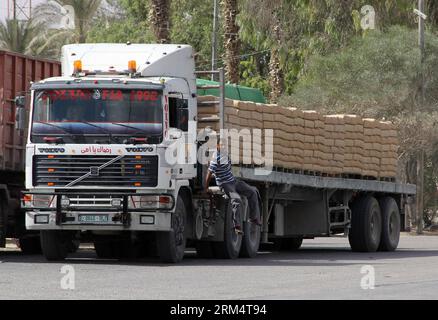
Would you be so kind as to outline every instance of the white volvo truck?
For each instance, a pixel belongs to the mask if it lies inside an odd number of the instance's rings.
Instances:
[[[62,76],[47,79],[31,84],[30,128],[26,149],[26,190],[23,194],[23,206],[26,211],[26,227],[31,230],[40,230],[43,253],[48,260],[61,260],[67,257],[72,240],[85,239],[93,241],[98,257],[119,258],[136,249],[156,248],[156,252],[165,263],[182,261],[186,245],[193,244],[201,257],[235,258],[239,256],[252,257],[256,255],[260,242],[274,242],[282,249],[297,249],[304,238],[341,234],[348,235],[352,249],[359,251],[393,250],[397,247],[400,230],[403,226],[404,207],[410,197],[415,194],[415,186],[393,182],[316,176],[278,169],[267,175],[257,175],[253,167],[237,166],[233,168],[235,174],[259,189],[263,227],[248,223],[248,205],[243,198],[243,235],[237,235],[233,230],[229,201],[213,186],[211,196],[202,192],[206,166],[196,159],[208,157],[205,135],[199,136],[196,129],[197,104],[196,76],[192,48],[187,45],[123,44],[81,44],[64,46],[62,50]],[[221,76],[219,107],[222,127],[224,98],[223,71],[214,71]]]

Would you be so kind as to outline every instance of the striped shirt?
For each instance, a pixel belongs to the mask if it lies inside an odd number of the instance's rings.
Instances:
[[[212,157],[209,167],[209,171],[213,173],[215,177],[217,186],[219,186],[223,184],[235,182],[235,179],[231,171],[231,161],[226,154],[222,154],[222,156],[220,152],[215,151]]]

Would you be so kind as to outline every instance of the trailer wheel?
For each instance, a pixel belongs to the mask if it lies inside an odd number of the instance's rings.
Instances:
[[[274,240],[274,248],[279,251],[294,251],[298,250],[301,246],[303,241],[303,237],[294,237],[290,238],[278,238]]]
[[[186,245],[185,227],[186,221],[186,205],[182,197],[178,194],[175,211],[172,215],[171,219],[172,231],[168,232],[157,232],[157,244],[158,254],[160,258],[163,262],[170,263],[175,263],[180,262],[183,258]]]
[[[215,257],[221,259],[235,259],[239,257],[239,255],[242,243],[242,235],[237,234],[234,229],[231,201],[223,201],[224,205],[223,207],[225,212],[224,217],[224,241],[218,242],[213,242],[213,246],[214,252]]]
[[[243,216],[247,218],[243,224],[243,231],[244,233],[240,252],[240,256],[247,258],[252,258],[256,256],[259,248],[260,243],[261,231],[261,227],[256,225],[257,224],[249,222],[249,207],[250,206],[246,205],[247,212]],[[261,217],[256,217],[259,219]]]
[[[382,220],[380,208],[378,201],[373,196],[365,196],[354,201],[352,208],[351,229],[349,233],[349,242],[352,250],[360,252],[375,252],[379,245],[381,237],[382,227]]]
[[[196,243],[196,247],[197,255],[199,258],[210,259],[214,257],[213,247],[212,242],[208,241],[197,241]]]
[[[52,261],[56,261],[63,260],[68,256],[69,241],[71,241],[67,235],[57,230],[44,230],[40,232],[41,246],[43,254],[47,260]]]
[[[395,200],[391,197],[385,197],[379,200],[381,210],[382,218],[382,233],[378,251],[394,251],[397,247],[399,242],[400,232],[400,214],[398,206]]]
[[[24,254],[40,254],[42,251],[41,245],[40,238],[37,234],[33,236],[27,236],[19,238],[19,246],[21,250]]]

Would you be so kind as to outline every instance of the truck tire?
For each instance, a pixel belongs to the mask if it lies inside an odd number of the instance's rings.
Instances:
[[[249,219],[245,219],[245,221],[243,224],[243,235],[241,248],[240,253],[240,257],[248,258],[252,258],[256,256],[259,248],[261,235],[261,227],[256,225],[255,223],[250,223]],[[245,217],[249,218],[249,206],[246,206],[247,210]],[[256,217],[259,219],[261,217]]]
[[[157,232],[157,244],[158,254],[162,262],[169,263],[175,263],[180,262],[183,258],[186,245],[185,227],[186,221],[186,205],[182,197],[183,196],[178,195],[176,204],[175,211],[172,215],[171,219],[172,231],[168,232]]]
[[[301,246],[303,241],[303,237],[293,237],[291,238],[278,238],[273,241],[274,243],[274,248],[279,251],[294,251],[298,250]]]
[[[65,259],[68,255],[69,241],[71,241],[67,235],[63,234],[62,231],[54,230],[44,230],[40,232],[41,246],[43,254],[48,261],[60,261]]]
[[[37,235],[33,236],[26,236],[19,238],[19,246],[22,253],[27,254],[41,254],[42,252],[40,237]]]
[[[224,241],[218,242],[213,242],[213,248],[215,257],[221,259],[234,259],[238,258],[240,253],[242,242],[242,236],[235,233],[233,221],[232,210],[230,201],[224,201],[224,205],[223,207],[225,212],[224,217]]]
[[[384,197],[379,200],[381,210],[382,220],[382,231],[381,238],[378,250],[381,251],[395,251],[399,243],[401,223],[399,208],[395,200],[391,197]]]
[[[197,257],[206,259],[210,259],[214,257],[212,242],[208,241],[197,241],[196,243],[196,247]]]
[[[352,207],[351,228],[349,235],[349,242],[352,250],[359,252],[375,252],[379,246],[382,232],[382,220],[380,208],[378,201],[373,196],[365,196],[355,200]]]

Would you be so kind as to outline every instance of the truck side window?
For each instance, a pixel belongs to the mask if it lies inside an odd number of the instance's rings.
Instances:
[[[188,100],[179,98],[169,98],[169,121],[170,127],[179,129],[183,131],[188,131]]]

